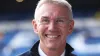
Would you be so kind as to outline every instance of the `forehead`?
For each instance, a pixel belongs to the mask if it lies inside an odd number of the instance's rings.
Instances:
[[[44,4],[39,8],[38,13],[38,17],[41,18],[42,16],[55,17],[64,17],[69,18],[69,9],[67,7],[60,5],[56,4],[52,4],[48,3],[46,4]]]

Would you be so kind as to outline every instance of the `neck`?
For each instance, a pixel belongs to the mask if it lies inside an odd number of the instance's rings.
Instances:
[[[49,48],[44,45],[43,46],[40,42],[40,47],[44,53],[48,56],[62,56],[60,55],[64,52],[66,44],[65,42],[62,46],[61,44],[59,48]]]

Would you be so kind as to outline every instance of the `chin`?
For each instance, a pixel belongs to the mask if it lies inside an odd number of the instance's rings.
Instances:
[[[50,49],[57,49],[59,47],[55,44],[50,44],[46,46]]]

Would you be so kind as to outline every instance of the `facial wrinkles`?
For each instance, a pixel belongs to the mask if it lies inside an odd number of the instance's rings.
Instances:
[[[46,13],[50,16],[50,18],[51,20],[56,19],[60,17],[64,16],[64,12],[63,14],[59,8],[54,8],[56,9],[51,8],[49,12]]]
[[[39,10],[39,17],[44,16],[48,16],[48,13],[52,20],[53,18],[52,19],[51,15],[55,17],[61,16],[66,16],[68,18],[69,15],[67,13],[68,13],[67,10],[68,12],[67,8],[65,8],[61,6],[53,4],[45,4],[41,6]],[[58,6],[59,6],[59,7],[58,8]],[[47,12],[47,13],[46,14],[46,12]],[[68,16],[67,16],[66,15],[68,15]]]
[[[50,25],[52,22],[55,26],[56,28],[57,24],[56,26],[56,21],[60,16],[57,15],[60,13],[55,11],[55,13],[52,11],[47,12],[43,13],[41,17],[44,16],[49,18],[47,19],[50,20]],[[59,27],[61,27],[65,28],[66,27],[62,25]],[[39,19],[41,20],[43,18]],[[66,22],[65,25],[67,24]],[[38,24],[41,25],[43,24]],[[62,15],[62,17],[63,17],[63,16]],[[67,20],[66,19],[66,21],[67,21]]]

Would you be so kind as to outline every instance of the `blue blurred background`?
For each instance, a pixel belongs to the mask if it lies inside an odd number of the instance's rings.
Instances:
[[[0,56],[16,56],[20,54],[29,50],[37,40],[39,40],[38,36],[35,34],[31,23],[32,18],[33,20],[34,10],[36,6],[36,4],[38,0],[0,0]],[[72,7],[73,11],[73,16],[75,21],[75,25],[73,33],[67,38],[67,42],[76,50],[72,53],[74,53],[78,56],[100,56],[100,0],[68,0],[71,4],[73,8]]]

